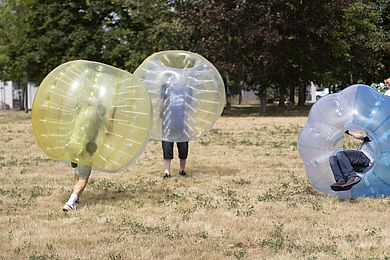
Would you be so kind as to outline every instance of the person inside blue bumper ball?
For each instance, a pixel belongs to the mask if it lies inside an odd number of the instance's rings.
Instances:
[[[330,166],[336,182],[329,186],[334,191],[345,191],[351,189],[355,185],[359,183],[362,178],[356,173],[361,173],[371,166],[373,162],[373,151],[369,149],[362,149],[358,150],[343,150],[339,151],[334,155],[329,158]],[[371,142],[370,138],[365,134],[359,132],[347,130],[345,133],[359,140],[363,141],[361,147],[363,147],[369,142]]]

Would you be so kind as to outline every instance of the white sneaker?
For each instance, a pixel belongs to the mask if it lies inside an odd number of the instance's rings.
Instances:
[[[65,203],[64,207],[63,205],[63,210],[64,212],[75,211],[76,209],[76,204],[73,206],[72,206],[67,203]]]

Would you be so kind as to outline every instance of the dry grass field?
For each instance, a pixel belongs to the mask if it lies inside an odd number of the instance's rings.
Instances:
[[[319,193],[310,186],[296,148],[297,136],[306,119],[303,113],[290,112],[290,118],[278,112],[269,117],[261,118],[249,113],[239,117],[240,111],[233,110],[218,120],[212,131],[201,139],[191,142],[187,177],[178,176],[178,159],[173,162],[173,178],[164,181],[161,143],[151,140],[142,156],[126,170],[115,174],[93,172],[91,180],[82,197],[77,211],[69,214],[62,213],[62,207],[70,194],[73,186],[72,171],[65,163],[54,161],[46,157],[37,145],[32,134],[30,115],[22,112],[0,112],[0,259],[240,259],[390,259],[390,198],[362,199],[342,201],[335,197]]]

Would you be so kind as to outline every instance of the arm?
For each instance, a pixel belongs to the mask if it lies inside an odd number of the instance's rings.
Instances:
[[[351,133],[348,129],[345,133],[350,135],[359,140],[365,141],[369,141],[370,140],[367,135],[362,134],[358,132],[351,131]]]
[[[117,108],[115,106],[112,113],[110,118],[109,116],[106,120],[106,127],[107,125],[106,135],[110,135],[111,131],[112,133],[113,127],[114,119],[113,119],[115,115],[116,111]]]

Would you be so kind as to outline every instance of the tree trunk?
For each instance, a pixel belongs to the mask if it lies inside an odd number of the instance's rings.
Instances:
[[[240,106],[242,103],[243,97],[242,93],[243,89],[243,84],[245,83],[241,80],[240,79],[239,88],[239,98],[238,102]]]
[[[223,79],[225,87],[226,99],[226,108],[231,108],[231,93],[230,88],[228,82],[228,75],[225,75],[225,77]]]
[[[266,86],[260,86],[259,92],[260,100],[260,115],[264,117],[267,115],[267,111],[266,107],[267,103],[267,95]]]
[[[304,106],[306,99],[306,89],[305,82],[303,80],[299,79],[299,93],[298,106]]]
[[[285,105],[285,88],[281,85],[279,85],[279,105],[280,107],[284,107]]]
[[[292,83],[289,87],[289,101],[290,105],[295,105],[295,85],[293,84]]]
[[[285,82],[289,82],[285,79],[285,75],[284,70],[281,66],[280,72],[281,71],[280,75],[282,80],[281,79],[281,83],[278,84],[279,90],[279,106],[281,107],[285,107],[285,96],[287,87]],[[282,64],[280,61],[279,63],[280,67]]]
[[[25,95],[26,90],[24,89],[21,81],[17,81],[16,83],[19,89],[21,89],[21,93],[19,106],[19,110],[24,110],[25,101],[25,97],[26,93]]]
[[[23,83],[23,102],[24,110],[27,114],[28,110],[28,96],[27,83],[23,82],[22,85]]]
[[[28,112],[28,96],[27,81],[25,80],[20,80],[16,82],[19,89],[21,89],[22,93],[21,94],[20,106],[20,110],[25,110],[23,111]]]

